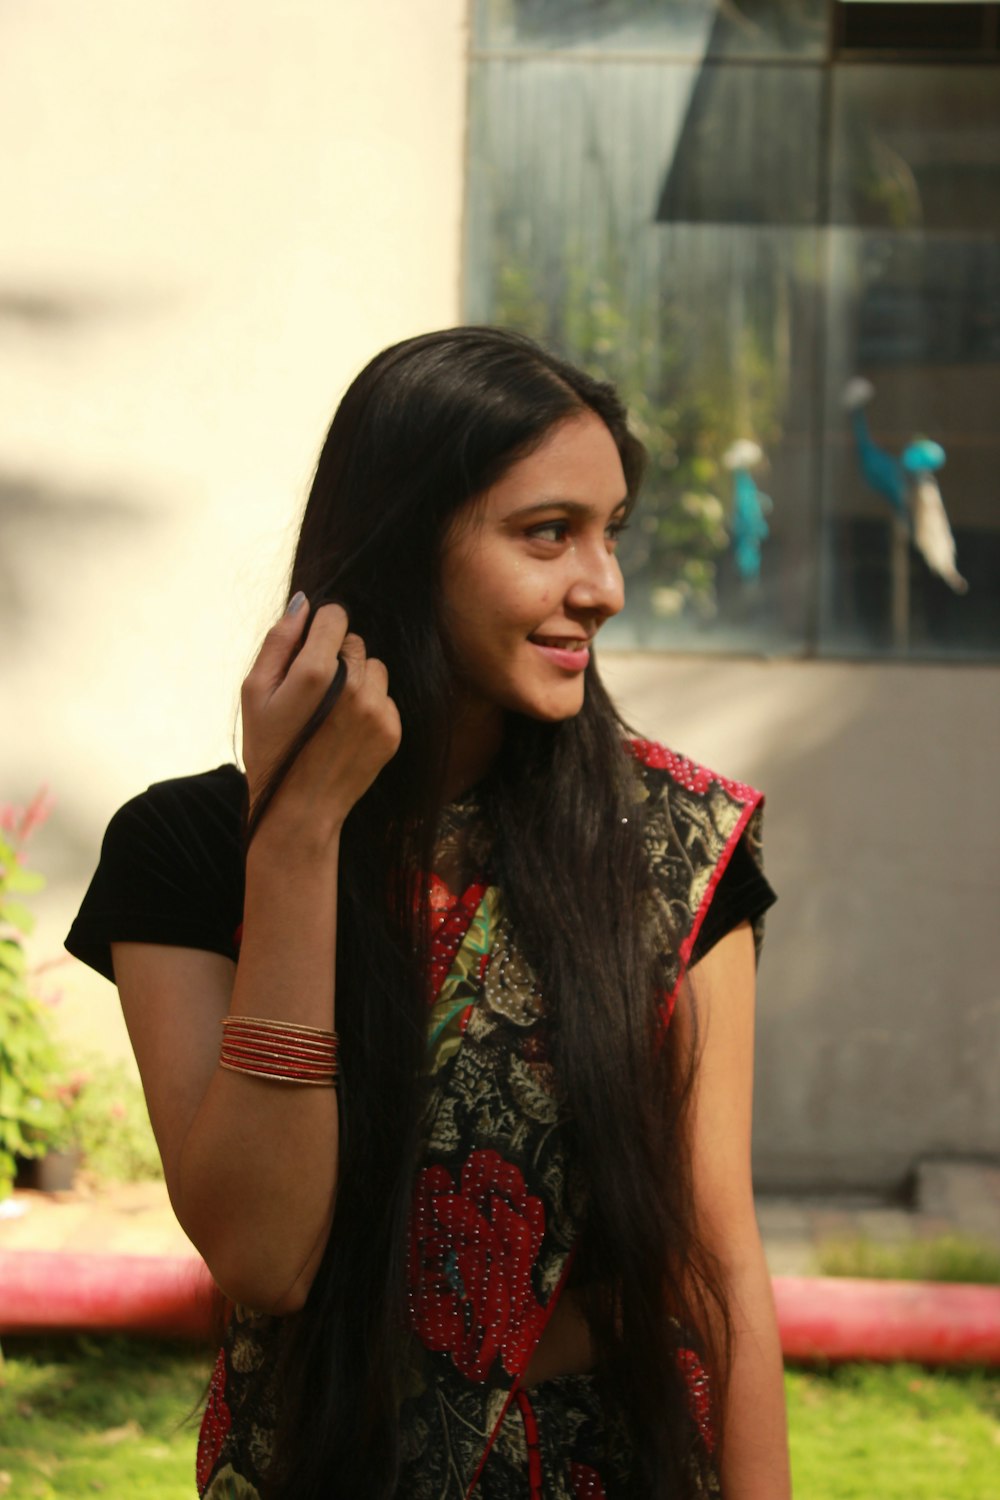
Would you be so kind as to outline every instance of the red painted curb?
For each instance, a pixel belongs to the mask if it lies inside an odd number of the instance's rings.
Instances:
[[[787,1358],[806,1362],[860,1360],[947,1365],[973,1364],[1000,1367],[1000,1287],[835,1278],[775,1277],[773,1282],[783,1353]],[[162,1257],[15,1251],[0,1253],[0,1335],[45,1332],[118,1332],[210,1340],[216,1327],[214,1287],[206,1266],[196,1257]]]
[[[117,1332],[205,1340],[213,1333],[214,1284],[204,1263],[196,1256],[155,1256],[13,1251],[0,1253],[0,1335],[46,1332]]]
[[[905,1361],[929,1365],[1000,1365],[1000,1287],[922,1282],[868,1280],[845,1278],[775,1277],[773,1282],[783,1352],[788,1359],[808,1361],[867,1360],[881,1362]]]

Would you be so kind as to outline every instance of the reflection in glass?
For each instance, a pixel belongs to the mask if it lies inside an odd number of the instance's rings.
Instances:
[[[777,651],[803,648],[811,597],[810,529],[815,330],[819,240],[817,230],[658,223],[656,206],[680,141],[698,70],[684,64],[607,63],[595,70],[555,59],[479,63],[474,77],[469,200],[468,315],[531,332],[621,386],[653,453],[641,514],[623,542],[622,558],[631,580],[626,614],[609,632],[621,643],[684,644]],[[738,495],[747,496],[747,480],[772,501],[757,574],[747,571],[733,524]],[[726,466],[726,453],[737,439],[758,444],[762,458],[751,466]]]
[[[1000,180],[989,157],[1000,130],[1000,75],[995,71],[900,66],[837,71],[832,176],[838,220],[854,212],[856,227],[830,230],[821,647],[837,653],[995,656],[1000,648],[1000,520],[996,499],[1000,373]],[[902,518],[897,520],[864,475],[839,396],[849,379],[861,372],[875,387],[868,417],[874,442],[898,459],[918,437],[938,444],[945,458],[935,477],[956,549],[958,570],[969,582],[965,595],[935,574],[911,542],[918,488],[907,485]]]
[[[474,43],[485,50],[574,51],[639,54],[659,51],[677,56],[737,56],[760,57],[787,55],[820,57],[827,45],[828,8],[826,0],[474,0]]]
[[[820,171],[821,128],[827,75],[820,67],[759,65],[751,67],[708,64],[700,69],[687,108],[683,128],[668,167],[656,216],[665,221],[700,223],[817,225],[824,220],[824,186]]]
[[[702,649],[986,658],[1000,655],[1000,423],[1000,68],[910,64],[737,63],[592,56],[627,9],[636,25],[650,7],[607,4],[587,56],[561,53],[479,57],[473,68],[466,262],[467,315],[524,329],[621,386],[652,456],[643,505],[622,546],[630,602],[608,633],[620,643]],[[529,18],[565,38],[572,17],[592,6],[480,6],[480,19],[512,26],[523,43]],[[676,1],[657,10],[704,22],[706,51],[715,9]],[[873,388],[865,409],[844,407],[844,389],[858,376]]]
[[[929,66],[844,66],[834,70],[830,221],[889,229],[955,230],[1000,233],[1000,69]]]

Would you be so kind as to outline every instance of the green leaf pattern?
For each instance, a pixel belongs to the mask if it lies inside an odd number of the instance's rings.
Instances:
[[[546,1227],[531,1275],[533,1296],[546,1307],[565,1282],[586,1204],[586,1189],[573,1162],[567,1126],[570,1121],[548,1056],[544,1002],[504,914],[500,890],[488,887],[428,1016],[428,1057],[421,1168],[438,1163],[456,1182],[472,1151],[491,1150],[520,1170],[528,1191],[543,1201]],[[524,1466],[521,1420],[514,1404],[503,1414],[512,1381],[499,1359],[483,1381],[466,1380],[446,1352],[430,1352],[411,1334],[404,1372],[400,1419],[405,1463],[399,1493],[409,1500],[464,1500],[494,1437],[496,1462]],[[703,792],[683,787],[665,771],[637,765],[636,801],[642,804],[646,847],[656,891],[652,922],[667,916],[680,948],[690,935],[714,872],[737,837],[746,830],[751,853],[759,856],[759,813],[726,784],[715,781]],[[234,1420],[208,1500],[254,1495],[253,1489],[215,1488],[220,1481],[250,1483],[266,1467],[275,1393],[256,1384],[276,1335],[274,1320],[239,1315],[229,1321],[227,1394]],[[576,1421],[585,1440],[607,1442],[608,1468],[601,1470],[610,1500],[626,1486],[630,1452],[612,1411],[603,1411],[585,1375],[566,1387],[560,1419],[572,1437]],[[545,1494],[567,1495],[565,1476],[552,1473]],[[665,954],[668,986],[677,983],[679,960]],[[547,1391],[563,1390],[558,1381],[545,1383]]]

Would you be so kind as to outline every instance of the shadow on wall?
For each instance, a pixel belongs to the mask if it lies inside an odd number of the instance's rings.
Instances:
[[[89,320],[94,314],[103,310],[97,303],[84,298],[60,296],[56,294],[24,289],[0,288],[0,323],[11,324],[17,329],[40,334],[66,332]]]
[[[924,1154],[1000,1154],[1000,1004],[990,935],[996,927],[986,872],[995,867],[1000,794],[990,761],[999,737],[1000,672],[994,669],[844,663],[637,657],[601,659],[623,709],[641,728],[694,757],[766,788],[765,856],[780,901],[770,916],[760,986],[754,1164],[762,1187],[894,1189]]]
[[[174,299],[161,292],[148,291],[108,294],[92,290],[68,292],[0,284],[0,325],[5,324],[16,333],[42,338],[76,332],[95,322],[105,322],[113,318],[130,318],[168,311]]]
[[[50,548],[73,548],[80,557],[93,528],[103,529],[107,541],[158,519],[155,505],[113,493],[100,492],[17,471],[9,465],[0,468],[0,626],[8,643],[22,645],[46,596],[35,587]],[[66,290],[0,284],[0,328],[5,326],[26,351],[40,350],[49,342],[87,331],[90,326],[163,309],[165,297],[150,293],[110,295],[91,290]],[[58,414],[53,415],[52,452],[56,464],[67,461],[59,442]]]
[[[54,746],[39,742],[39,719],[59,723],[62,716],[51,695],[67,692],[67,683],[47,678],[45,664],[52,657],[52,647],[36,649],[44,627],[52,625],[63,634],[62,659],[77,666],[73,681],[81,696],[86,694],[87,659],[79,633],[71,633],[72,614],[65,601],[51,598],[52,580],[65,571],[67,551],[77,559],[74,582],[104,593],[112,586],[103,558],[119,544],[160,524],[160,515],[149,503],[0,471],[0,633],[5,645],[6,698],[24,715],[9,723],[3,758],[2,797],[25,804],[49,775],[47,755]],[[53,787],[57,803],[46,825],[37,832],[31,848],[31,865],[44,871],[50,885],[92,867],[94,858],[93,822],[75,808],[67,787]],[[31,700],[36,695],[48,695],[47,715],[33,714]],[[70,727],[63,723],[59,731],[64,737]]]
[[[22,644],[31,631],[33,612],[44,609],[44,597],[34,590],[22,561],[27,557],[42,558],[45,549],[57,543],[61,549],[79,544],[82,550],[87,535],[93,528],[122,530],[149,526],[158,519],[150,504],[86,490],[78,490],[29,477],[0,472],[0,628],[9,647]]]

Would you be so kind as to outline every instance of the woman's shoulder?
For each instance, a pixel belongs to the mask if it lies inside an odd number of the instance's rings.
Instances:
[[[130,800],[134,802],[149,799],[158,802],[170,799],[231,805],[239,805],[246,788],[246,776],[235,763],[227,762],[205,771],[180,775],[154,782]]]
[[[125,802],[112,816],[102,841],[101,865],[123,872],[136,866],[161,869],[166,879],[173,875],[186,881],[197,872],[208,878],[231,880],[236,869],[242,871],[243,833],[247,793],[245,776],[235,764],[223,764],[210,770],[157,781]]]
[[[643,836],[656,885],[669,905],[672,925],[683,962],[700,957],[737,922],[750,920],[758,952],[763,932],[763,914],[776,898],[763,873],[761,841],[762,794],[750,785],[718,773],[657,742],[633,738],[625,743],[638,773],[638,801],[643,811]]]
[[[225,764],[208,771],[155,782],[122,805],[112,816],[102,840],[99,862],[66,940],[67,949],[109,979],[114,979],[110,945],[113,941],[135,941],[198,947],[233,956],[243,900],[243,813],[246,780],[236,765]]]
[[[720,794],[739,807],[756,807],[763,799],[761,793],[747,783],[729,777],[696,762],[685,755],[659,742],[640,737],[625,740],[625,748],[639,769],[641,779],[649,792],[658,791],[661,796],[703,798]]]
[[[109,830],[121,831],[155,825],[165,821],[177,832],[190,822],[206,832],[214,830],[222,836],[239,837],[246,798],[246,778],[234,763],[225,763],[207,771],[179,776],[155,782],[126,801],[114,814],[109,825]]]

